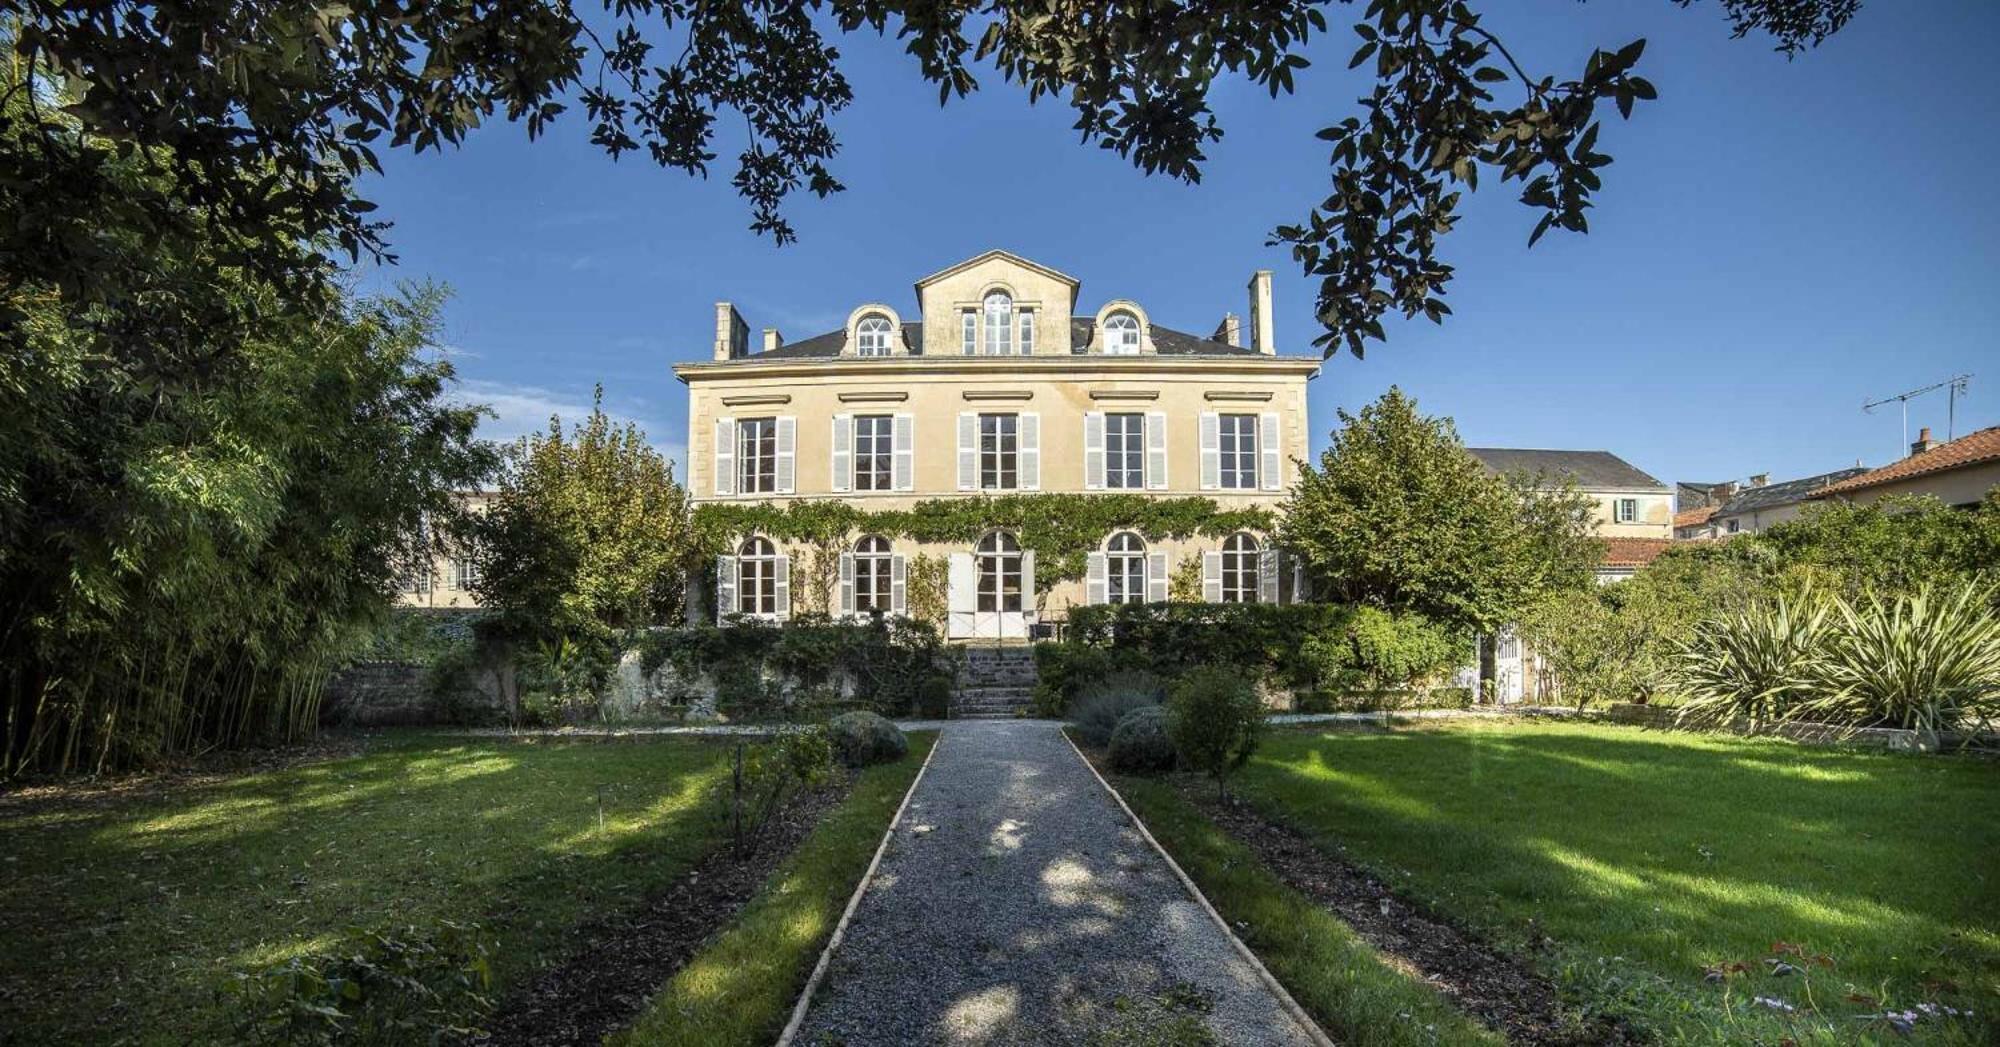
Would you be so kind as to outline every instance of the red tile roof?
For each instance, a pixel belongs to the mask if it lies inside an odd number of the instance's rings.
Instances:
[[[1632,538],[1605,538],[1607,546],[1604,567],[1642,567],[1649,564],[1675,543],[1670,539]]]
[[[1976,432],[1847,480],[1830,485],[1815,493],[1810,497],[1824,497],[2000,460],[2000,426],[1994,426]]]
[[[1715,515],[1719,507],[1711,505],[1685,510],[1676,514],[1673,519],[1673,527],[1678,528],[1696,526],[1706,522]]]

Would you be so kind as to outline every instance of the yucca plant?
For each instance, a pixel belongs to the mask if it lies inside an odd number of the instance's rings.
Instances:
[[[1801,717],[1864,726],[1888,726],[1930,733],[1990,721],[2000,709],[2000,617],[1993,612],[1994,587],[1976,581],[1941,585],[1927,584],[1910,593],[1888,598],[1876,595],[1852,604],[1841,600],[1818,693],[1796,710]]]
[[[1708,618],[1697,625],[1691,638],[1679,646],[1672,676],[1684,698],[1677,720],[1687,726],[1714,727],[1747,718],[1755,727],[1783,717],[1793,706],[1811,696],[1824,678],[1832,611],[1828,599],[1808,588],[1793,595],[1780,594],[1748,604],[1742,609]]]

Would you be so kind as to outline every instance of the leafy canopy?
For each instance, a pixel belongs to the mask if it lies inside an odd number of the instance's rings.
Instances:
[[[1545,593],[1587,586],[1603,549],[1595,534],[1591,500],[1567,481],[1546,477],[1494,477],[1463,446],[1450,419],[1421,416],[1414,400],[1394,388],[1356,415],[1340,412],[1340,425],[1316,468],[1307,463],[1281,514],[1279,542],[1303,556],[1327,596],[1337,602],[1417,613],[1448,627],[1488,631],[1506,623]]]
[[[853,99],[830,33],[893,33],[942,101],[976,90],[975,65],[986,64],[1033,99],[1061,96],[1075,112],[1079,135],[1151,172],[1198,182],[1207,147],[1224,134],[1207,99],[1217,83],[1240,76],[1276,95],[1289,92],[1321,37],[1375,80],[1358,109],[1319,132],[1330,145],[1330,190],[1300,221],[1275,231],[1307,274],[1319,277],[1320,347],[1359,353],[1390,310],[1441,321],[1451,270],[1436,249],[1481,173],[1521,182],[1520,201],[1538,215],[1530,241],[1552,228],[1581,232],[1609,156],[1599,149],[1601,107],[1610,103],[1623,118],[1658,91],[1637,72],[1643,39],[1592,50],[1573,75],[1526,70],[1468,0],[1375,0],[1346,16],[1357,39],[1342,44],[1329,26],[1329,0],[1107,3],[1102,0],[995,0],[959,5],[893,0],[758,0],[736,5],[684,0],[607,0],[597,12],[542,0],[441,0],[414,5],[375,0],[179,0],[175,3],[0,0],[0,34],[11,38],[17,69],[0,130],[0,211],[27,220],[0,224],[0,302],[30,279],[48,279],[69,300],[132,307],[150,279],[142,270],[103,264],[109,239],[214,240],[263,279],[298,289],[328,290],[327,250],[387,257],[385,226],[356,191],[359,178],[380,171],[380,148],[434,149],[459,142],[480,123],[502,116],[537,136],[579,102],[591,140],[613,157],[638,152],[663,167],[705,177],[723,149],[734,149],[732,185],[751,207],[751,228],[783,244],[795,236],[782,207],[792,194],[838,192],[832,118]],[[1720,0],[1737,36],[1766,33],[1790,56],[1845,26],[1860,0]],[[181,195],[133,192],[117,171],[126,164],[177,180]]]

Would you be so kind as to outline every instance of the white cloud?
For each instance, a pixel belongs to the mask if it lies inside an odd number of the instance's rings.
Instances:
[[[546,433],[551,415],[560,417],[566,430],[588,418],[592,407],[588,392],[576,394],[536,386],[463,378],[449,396],[454,402],[484,404],[493,414],[482,419],[477,434],[484,439],[508,443],[530,433]],[[676,477],[685,478],[685,441],[665,438],[672,430],[665,420],[642,410],[644,404],[618,403],[607,398],[604,411],[614,425],[637,424],[660,453],[674,463]]]

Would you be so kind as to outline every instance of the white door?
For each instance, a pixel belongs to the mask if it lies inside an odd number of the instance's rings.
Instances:
[[[1496,639],[1495,668],[1495,688],[1497,701],[1504,703],[1516,703],[1522,699],[1524,682],[1522,646],[1518,635],[1511,626],[1501,629]]]
[[[1027,594],[1032,584],[1029,572],[1032,559],[1024,554],[1014,536],[1009,532],[995,531],[982,538],[975,550],[975,596],[972,635],[978,638],[1006,639],[1027,637],[1030,614]]]
[[[969,638],[975,635],[976,582],[977,578],[974,556],[969,553],[952,553],[948,561],[948,606],[947,637],[955,639]]]

